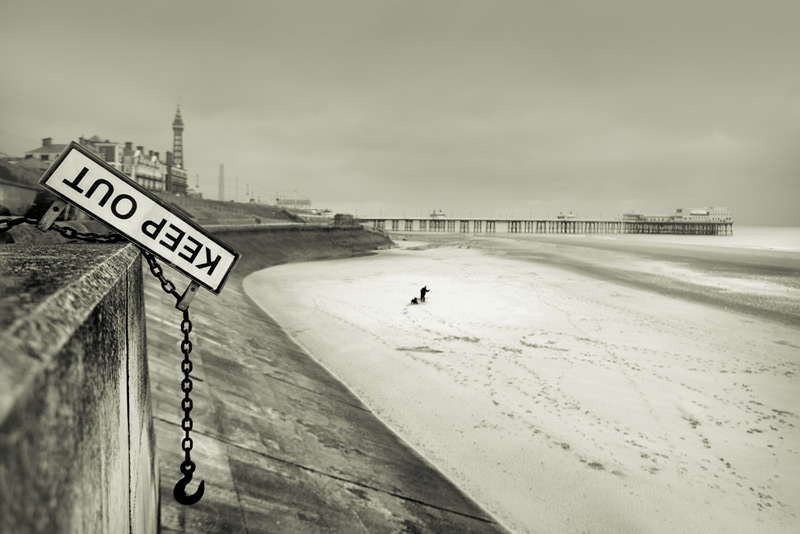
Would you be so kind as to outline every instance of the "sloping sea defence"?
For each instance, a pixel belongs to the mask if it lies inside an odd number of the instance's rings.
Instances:
[[[734,247],[736,239],[710,237],[696,244],[676,243],[673,236],[621,236],[429,235],[393,236],[400,246],[372,256],[274,267],[250,275],[243,285],[250,296],[387,423],[496,518],[514,532],[714,533],[797,532],[800,525],[800,428],[800,327],[800,249]],[[409,304],[424,284],[431,290],[423,305]]]
[[[357,533],[361,532],[478,533],[506,532],[501,526],[380,421],[352,392],[321,366],[243,293],[242,279],[251,272],[281,263],[350,257],[392,246],[390,239],[353,227],[212,228],[210,229],[244,255],[219,297],[201,291],[190,307],[193,373],[192,459],[198,466],[187,493],[194,493],[200,480],[205,480],[205,495],[196,505],[182,506],[172,498],[173,485],[180,479],[179,465],[183,459],[181,419],[181,316],[150,272],[144,271],[148,347],[161,485],[161,533]],[[181,277],[169,271],[166,276],[182,286]]]

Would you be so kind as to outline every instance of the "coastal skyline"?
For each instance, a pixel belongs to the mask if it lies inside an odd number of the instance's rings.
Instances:
[[[647,3],[615,0],[604,2],[234,2],[143,2],[134,6],[95,1],[65,4],[49,0],[35,4],[14,0],[3,4],[0,35],[6,75],[0,90],[0,151],[16,157],[39,146],[45,136],[60,144],[94,135],[163,152],[172,148],[171,124],[178,102],[185,122],[184,151],[191,187],[198,178],[203,196],[216,199],[219,165],[225,165],[226,197],[244,201],[247,188],[263,200],[294,189],[312,198],[315,207],[372,216],[425,215],[436,209],[455,216],[502,214],[543,216],[573,211],[586,218],[613,217],[625,212],[666,213],[680,207],[726,206],[739,224],[800,225],[800,212],[795,205],[800,189],[800,76],[794,68],[800,37],[795,27],[800,5],[788,1]]]

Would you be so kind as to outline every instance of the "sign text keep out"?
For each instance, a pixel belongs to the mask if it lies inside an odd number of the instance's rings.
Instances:
[[[146,190],[81,146],[72,142],[45,174],[40,182],[46,188],[127,237],[214,293],[219,293],[228,275],[239,257],[237,252],[190,220],[182,216],[153,194]]]

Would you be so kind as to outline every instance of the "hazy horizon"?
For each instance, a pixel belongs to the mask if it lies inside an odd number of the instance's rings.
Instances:
[[[198,183],[205,198],[217,198],[219,165],[225,165],[226,199],[246,200],[246,191],[263,201],[296,194],[310,197],[314,207],[362,215],[422,216],[439,209],[452,216],[510,215],[542,218],[572,211],[585,218],[613,218],[625,212],[668,213],[679,207],[725,206],[731,209],[738,224],[800,226],[800,156],[800,74],[795,67],[800,43],[800,4],[790,1],[737,2],[710,0],[653,3],[630,0],[586,1],[366,1],[220,2],[179,0],[120,4],[90,0],[72,3],[5,1],[0,20],[0,53],[6,73],[0,92],[0,152],[17,157],[40,146],[42,137],[59,144],[95,135],[163,153],[172,149],[172,121],[179,102],[184,123],[184,154],[191,187]]]

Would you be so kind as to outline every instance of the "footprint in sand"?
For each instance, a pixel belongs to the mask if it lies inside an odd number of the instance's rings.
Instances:
[[[407,352],[412,352],[433,353],[443,353],[444,351],[429,348],[428,346],[423,346],[419,347],[397,347],[395,350]]]

